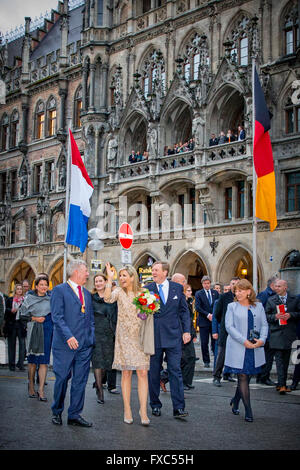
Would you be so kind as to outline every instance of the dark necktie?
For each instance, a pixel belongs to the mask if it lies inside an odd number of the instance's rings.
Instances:
[[[209,304],[212,305],[212,301],[211,292],[210,290],[206,291],[208,292],[208,296]]]

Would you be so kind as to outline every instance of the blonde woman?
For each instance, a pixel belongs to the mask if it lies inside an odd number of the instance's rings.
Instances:
[[[260,373],[260,368],[265,362],[264,346],[268,333],[268,325],[263,305],[256,298],[255,292],[250,282],[244,278],[235,284],[234,291],[236,301],[228,304],[225,320],[225,326],[228,333],[225,357],[225,366],[224,373],[236,373],[238,378],[238,383],[235,395],[230,402],[233,414],[239,414],[238,406],[241,398],[245,408],[245,421],[252,422],[253,418],[250,400],[250,395],[249,384],[251,376]]]
[[[142,320],[137,317],[137,310],[133,303],[133,299],[141,292],[137,272],[132,266],[126,266],[120,269],[118,274],[119,286],[112,291],[112,285],[114,273],[109,263],[106,263],[106,267],[107,281],[104,293],[104,301],[110,303],[117,301],[118,307],[118,319],[117,321],[113,369],[122,370],[122,378],[121,383],[124,408],[124,422],[130,425],[133,421],[130,400],[131,394],[132,371],[136,370],[138,381],[138,392],[140,407],[139,411],[142,425],[149,425],[150,422],[147,415],[148,379],[148,373],[150,360],[150,356],[145,354],[142,350],[139,343],[139,334]]]

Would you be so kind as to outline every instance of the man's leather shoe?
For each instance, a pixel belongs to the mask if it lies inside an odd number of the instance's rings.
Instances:
[[[287,392],[291,392],[291,389],[289,387],[283,386],[279,388],[279,394],[283,395],[284,394]]]
[[[81,417],[80,417],[76,419],[68,419],[67,424],[69,425],[85,427],[92,427],[92,423],[87,422],[86,420]]]
[[[53,415],[52,418],[52,423],[56,425],[62,425],[62,420],[61,415]]]
[[[154,408],[152,408],[152,415],[157,416],[157,417],[161,416],[161,412],[160,408],[156,407]]]
[[[290,389],[294,391],[295,390],[297,389],[298,383],[297,381],[293,381],[293,382],[290,387]]]
[[[213,381],[213,385],[217,387],[221,387],[220,379],[218,378],[214,378]]]
[[[183,409],[176,409],[178,410],[174,410],[173,413],[174,418],[184,418],[188,416],[188,412],[187,412]]]
[[[274,381],[273,383],[273,381],[269,379],[267,379],[263,380],[265,379],[259,381],[261,382],[258,383],[263,384],[269,386],[274,386],[276,385]]]
[[[186,386],[190,389],[194,389],[196,387],[192,385],[188,385]]]

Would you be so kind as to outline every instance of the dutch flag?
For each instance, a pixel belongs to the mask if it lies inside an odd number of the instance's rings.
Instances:
[[[77,145],[70,129],[69,130],[70,135],[71,157],[70,188],[69,217],[68,218],[68,228],[67,232],[66,243],[79,247],[82,254],[85,250],[88,239],[88,232],[87,227],[88,221],[91,211],[90,200],[94,188],[84,165]]]

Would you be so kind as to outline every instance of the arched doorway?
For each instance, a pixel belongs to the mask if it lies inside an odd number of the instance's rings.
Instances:
[[[140,284],[144,285],[152,281],[152,266],[155,261],[157,261],[155,257],[148,253],[146,253],[136,261],[135,265],[135,269],[136,269],[139,276]]]
[[[62,283],[63,281],[63,258],[60,258],[55,264],[50,273],[49,277],[50,283],[49,288],[50,286],[50,289],[54,288],[55,286]]]
[[[245,122],[245,110],[246,106],[244,97],[241,92],[231,86],[227,85],[219,92],[215,98],[210,114],[211,118],[208,127],[211,133],[219,134],[223,130],[226,136],[228,128],[232,130],[233,134],[237,134],[238,126],[240,125],[244,126]]]
[[[205,264],[198,254],[192,251],[188,251],[182,255],[174,266],[171,274],[177,273],[181,273],[186,277],[187,281],[191,286],[194,294],[197,290],[202,289],[201,279],[203,276],[208,274],[208,272]]]
[[[22,283],[22,281],[26,279],[28,280],[31,287],[33,286],[35,277],[35,273],[31,267],[27,262],[23,261],[22,260],[15,268],[11,276],[11,279],[9,285],[9,295],[12,295],[16,283]]]
[[[231,278],[237,276],[243,279],[248,279],[252,284],[253,280],[253,261],[252,256],[248,250],[241,246],[235,248],[222,258],[223,260],[220,266],[219,272],[217,277],[222,284],[228,284]],[[259,267],[258,269],[258,287],[260,286],[261,280],[261,275]]]

